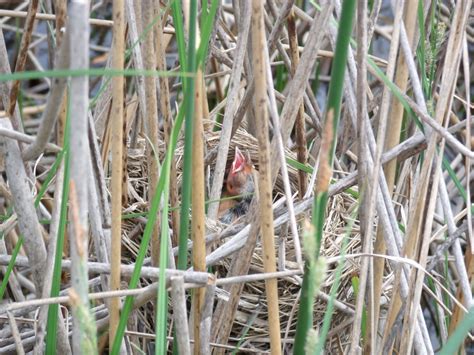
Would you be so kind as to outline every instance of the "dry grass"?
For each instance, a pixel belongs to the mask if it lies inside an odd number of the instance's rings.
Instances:
[[[474,32],[472,0],[440,5],[433,19],[425,8],[424,33],[436,46],[415,51],[420,45],[418,18],[400,5],[394,24],[387,2],[376,1],[357,28],[367,32],[369,55],[356,56],[356,45],[352,47],[348,62],[333,176],[329,192],[321,254],[327,261],[327,272],[314,305],[314,329],[322,329],[332,286],[339,281],[334,303],[334,310],[325,347],[327,353],[432,353],[445,344],[472,305],[474,235],[472,229],[473,152],[472,117]],[[273,119],[279,118],[286,159],[303,163],[310,170],[318,171],[327,92],[341,1],[334,1],[335,9],[309,51],[310,26],[319,13],[313,6],[285,8],[288,2],[269,0],[265,2],[265,30],[271,70],[272,95],[257,94],[252,60],[265,60],[265,53],[251,53],[252,29],[245,16],[245,1],[235,1],[240,7],[221,4],[211,37],[198,110],[204,120],[194,139],[202,137],[205,199],[222,188],[212,189],[220,155],[227,170],[237,147],[249,155],[258,171],[262,142],[256,138],[260,122],[252,101],[259,96],[268,98],[271,149],[279,146]],[[0,273],[2,281],[20,236],[24,239],[0,306],[0,354],[44,349],[42,343],[34,345],[36,336],[43,340],[47,309],[40,302],[64,304],[68,309],[59,318],[58,349],[66,353],[72,344],[64,332],[71,331],[72,309],[77,299],[68,298],[71,264],[70,239],[65,241],[60,299],[49,299],[55,249],[62,193],[62,168],[36,208],[31,197],[41,189],[62,145],[63,120],[60,112],[52,112],[47,101],[62,102],[62,94],[48,96],[59,83],[50,78],[24,80],[19,101],[17,87],[4,80],[0,81],[0,142],[2,146],[0,188]],[[111,220],[110,204],[113,165],[111,151],[123,142],[109,141],[110,132],[126,134],[124,179],[114,177],[115,194],[111,202],[122,201],[121,233],[121,266],[135,264],[154,192],[170,142],[178,107],[183,101],[182,83],[176,78],[160,79],[138,75],[124,79],[124,125],[113,120],[112,89],[105,77],[90,77],[89,99],[105,84],[105,89],[89,114],[90,169],[83,169],[82,191],[88,191],[88,197],[78,196],[77,206],[89,205],[89,248],[85,255],[89,269],[89,294],[96,319],[99,352],[108,352],[109,301],[109,289],[110,225],[120,218],[116,211]],[[264,252],[259,235],[260,211],[252,206],[250,214],[229,226],[206,217],[207,272],[182,271],[179,282],[167,275],[167,286],[180,296],[184,289],[201,287],[200,302],[215,310],[209,330],[196,320],[188,322],[200,332],[200,349],[229,352],[238,347],[248,353],[268,353],[271,347],[265,281],[272,276],[265,273]],[[288,177],[281,172],[279,159],[269,159],[269,178],[277,177],[272,189],[280,330],[283,354],[292,353],[298,315],[303,265],[298,265],[289,209],[285,203],[286,179],[292,195],[299,237],[304,234],[303,223],[310,220],[316,173],[303,174],[287,163]],[[53,29],[65,19],[60,10],[56,17],[40,16],[31,29],[23,19],[26,2],[8,2],[9,16],[0,10],[0,77],[14,69],[43,71],[48,61],[60,60],[61,50],[53,46],[45,17]],[[134,309],[128,321],[123,349],[130,353],[151,353],[156,331],[156,296],[159,253],[150,246],[137,290]],[[174,24],[167,7],[150,9],[165,16],[124,64],[128,69],[165,68],[179,72]],[[102,1],[92,1],[90,61],[96,66],[110,68],[111,6]],[[185,139],[181,131],[173,157],[170,190],[170,254],[176,255]],[[130,48],[147,27],[142,21],[140,2],[125,0],[126,48]],[[186,310],[182,298],[170,300],[168,336],[172,337],[173,316],[191,315],[191,297],[187,297]],[[46,125],[53,125],[44,114],[57,123],[47,133],[50,139],[27,147]],[[367,64],[367,85],[356,86],[360,60]],[[340,281],[334,276],[346,237],[348,242]],[[122,270],[120,296],[124,296],[132,272]],[[216,334],[213,325],[224,321],[230,334]],[[159,245],[160,212],[151,246]],[[462,351],[472,352],[473,335],[468,334]],[[51,1],[45,1],[44,13],[52,15]],[[38,158],[23,165],[20,154],[26,151],[28,159]],[[299,64],[313,66],[317,57],[317,67],[298,71]],[[15,31],[28,34],[19,43],[15,38]],[[368,284],[362,293],[353,286],[359,282]],[[228,306],[227,319],[221,319],[218,312]],[[425,56],[425,74],[417,60]],[[248,43],[239,35],[249,32]],[[247,255],[251,262],[238,266]],[[394,96],[393,84],[402,92]],[[414,118],[420,117],[423,133]],[[364,37],[353,35],[356,44]],[[408,105],[417,115],[407,114]],[[123,156],[116,149],[114,159]],[[176,268],[172,258],[168,269]],[[278,156],[276,148],[269,155]],[[377,64],[378,73],[369,60]]]

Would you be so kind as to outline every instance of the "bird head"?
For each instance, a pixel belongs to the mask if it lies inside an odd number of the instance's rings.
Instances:
[[[252,164],[249,156],[245,157],[237,146],[235,152],[235,156],[226,180],[226,186],[227,192],[231,195],[235,196],[243,194],[249,194],[254,192],[255,188],[253,172],[254,168]]]

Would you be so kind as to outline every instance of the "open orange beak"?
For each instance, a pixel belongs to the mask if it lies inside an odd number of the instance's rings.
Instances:
[[[246,158],[245,157],[242,153],[238,147],[236,147],[235,150],[235,156],[233,161],[231,167],[230,173],[233,174],[243,170],[246,162]]]

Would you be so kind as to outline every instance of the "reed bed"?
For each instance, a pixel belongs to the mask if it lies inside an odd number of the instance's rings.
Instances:
[[[473,160],[474,15],[472,1],[282,1],[270,0],[196,1],[45,1],[6,1],[0,12],[0,315],[0,354],[26,353],[197,354],[257,353],[288,354],[472,353],[473,349],[473,227],[472,218]],[[225,183],[237,148],[254,164],[256,185],[246,214],[228,224],[218,219],[219,204],[227,199]]]

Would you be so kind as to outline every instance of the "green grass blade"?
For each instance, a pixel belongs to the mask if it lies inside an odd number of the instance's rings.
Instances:
[[[23,243],[23,239],[24,238],[20,237],[13,250],[11,258],[9,262],[1,284],[0,287],[0,301],[2,300],[8,284],[9,277],[12,271],[18,254]]]
[[[45,179],[45,180],[42,185],[40,190],[39,190],[35,199],[35,207],[38,207],[41,200],[44,195],[49,187],[50,184],[57,172],[62,161],[64,157],[64,149],[58,153],[58,154]]]
[[[70,163],[69,162],[69,124],[70,120],[69,103],[69,94],[68,96],[66,125],[65,130],[63,154],[64,162],[64,178],[61,204],[60,209],[60,218],[57,239],[58,237],[56,248],[50,296],[55,297],[59,296],[61,280],[61,266],[64,243],[64,238],[67,225],[67,218],[69,191]],[[59,305],[57,304],[51,304],[48,309],[46,343],[45,354],[56,354],[56,340]]]
[[[140,276],[141,269],[145,258],[153,230],[153,225],[156,220],[160,204],[161,196],[163,192],[165,180],[165,173],[163,170],[159,179],[154,197],[153,197],[148,220],[146,225],[140,245],[138,254],[135,261],[135,265],[129,285],[130,290],[137,287]],[[133,296],[127,296],[122,310],[120,320],[117,329],[115,338],[112,347],[111,354],[119,354],[121,344],[128,318],[133,306]]]
[[[340,111],[348,51],[351,37],[353,18],[356,2],[355,0],[345,0],[342,6],[340,21],[337,38],[330,83],[327,102],[326,120],[331,116],[333,121],[332,137],[323,137],[331,142],[331,147],[328,152],[328,156],[322,156],[321,159],[328,159],[329,168],[326,169],[331,169],[333,162],[337,136],[336,133],[339,120]],[[311,290],[312,276],[305,264],[305,274],[303,278],[302,293],[302,297],[299,310],[294,352],[300,354],[305,353],[305,348],[308,332],[311,328],[313,320],[313,300]],[[312,222],[316,229],[314,235],[316,246],[315,253],[318,258],[323,234],[323,229],[325,217],[325,212],[328,199],[328,190],[323,191],[317,191],[314,200]],[[319,346],[324,346],[324,340],[320,340]]]
[[[467,334],[473,328],[474,322],[474,307],[471,307],[468,312],[464,317],[448,340],[439,353],[441,355],[446,355],[457,354],[460,347],[462,343],[466,340]]]
[[[130,289],[136,288],[139,280],[141,271],[151,237],[153,226],[157,217],[159,207],[162,194],[163,194],[166,176],[169,172],[169,168],[170,164],[167,160],[169,155],[174,153],[176,147],[177,139],[183,123],[184,117],[183,110],[180,108],[178,116],[172,130],[170,145],[163,167],[152,202],[150,210],[148,213],[148,218],[140,245],[138,254],[135,261],[135,265],[129,285]],[[124,335],[126,325],[128,321],[128,318],[133,306],[133,296],[127,296],[124,303],[115,339],[112,347],[111,354],[118,354],[120,349],[120,344]]]
[[[181,5],[180,4],[181,2],[177,0],[173,0],[171,6],[172,14],[178,51],[179,60],[181,64],[180,69],[183,74],[186,70],[185,62],[186,64],[186,45],[185,40],[183,20],[181,15],[182,13]],[[183,89],[186,93],[186,80],[183,80]]]
[[[180,219],[179,247],[178,256],[178,269],[184,270],[187,266],[187,245],[189,229],[189,216],[191,200],[192,176],[192,148],[193,138],[194,116],[195,80],[194,75],[186,78],[186,87],[184,104],[185,114],[185,136],[183,166],[183,174]],[[197,60],[196,59],[196,40],[197,4],[197,0],[192,0],[190,8],[189,31],[190,34],[189,38],[186,71],[194,74],[196,71]]]
[[[334,302],[337,296],[337,290],[338,290],[344,266],[345,258],[346,253],[349,242],[349,238],[355,218],[357,211],[355,211],[352,219],[347,227],[347,232],[342,242],[341,250],[340,254],[341,258],[336,269],[334,276],[334,281],[329,295],[329,299],[323,321],[323,323],[317,344],[314,354],[323,354],[324,346],[329,330],[331,323],[332,316],[334,308]]]
[[[207,54],[208,49],[209,41],[213,27],[214,21],[215,16],[218,8],[219,2],[218,0],[212,0],[211,7],[209,11],[203,19],[202,23],[201,32],[201,39],[199,47],[197,52],[196,57],[197,66],[203,65],[205,62],[205,58]]]

